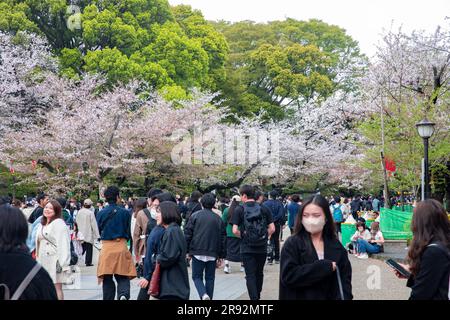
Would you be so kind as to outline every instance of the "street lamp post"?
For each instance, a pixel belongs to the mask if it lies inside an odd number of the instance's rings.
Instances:
[[[424,174],[423,172],[424,180],[424,199],[421,200],[429,199],[431,191],[430,190],[429,165],[428,156],[428,142],[429,138],[433,135],[435,123],[431,122],[425,119],[416,124],[419,135],[423,140],[424,144]]]

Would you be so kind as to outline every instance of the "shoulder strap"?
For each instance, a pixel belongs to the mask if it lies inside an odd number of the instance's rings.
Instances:
[[[43,230],[43,226],[41,229],[41,233],[42,237],[46,240],[52,245],[56,248],[58,247],[50,240],[44,235]]]
[[[41,264],[37,263],[35,265],[28,274],[19,286],[12,297],[11,300],[18,300],[22,294],[23,292],[28,286],[32,280],[41,268]]]
[[[153,217],[151,217],[151,212],[147,209],[149,208],[144,208],[143,211],[146,215],[149,220]]]

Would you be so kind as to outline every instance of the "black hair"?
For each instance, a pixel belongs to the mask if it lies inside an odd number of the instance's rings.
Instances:
[[[197,201],[202,197],[202,193],[198,191],[194,191],[191,195],[191,201]]]
[[[228,223],[230,223],[232,219],[232,217],[236,207],[239,205],[239,202],[234,199],[233,199],[228,210],[227,224]]]
[[[103,203],[105,202],[101,199],[96,202],[102,205],[105,204]]]
[[[160,194],[164,192],[160,189],[156,188],[152,188],[152,190],[151,188],[147,194],[147,198],[151,199],[151,201],[153,201],[159,193]]]
[[[169,201],[165,201],[161,203],[160,203],[159,207],[160,206],[162,223],[166,225],[170,225],[172,223],[176,223],[180,226],[181,226],[182,220],[179,207],[175,202]]]
[[[39,205],[40,205],[40,201],[46,198],[47,196],[48,195],[44,193],[40,193],[39,195],[38,193],[36,200]]]
[[[65,208],[67,203],[67,200],[65,198],[61,197],[62,198],[57,198],[56,201],[58,201],[62,208]]]
[[[249,185],[243,185],[239,190],[239,192],[241,196],[245,194],[246,195],[248,199],[252,199],[255,200],[255,188],[253,186]]]
[[[133,211],[136,213],[140,211],[141,210],[145,209],[147,206],[147,199],[145,198],[139,198],[135,200],[133,206]]]
[[[2,205],[0,208],[0,253],[9,252],[15,248],[26,249],[26,242],[28,234],[28,224],[24,215],[20,209],[14,207]]]
[[[214,208],[216,201],[216,197],[214,194],[210,193],[207,193],[203,195],[200,202],[201,202],[202,207],[206,209],[210,209]]]
[[[104,195],[105,197],[107,202],[110,203],[116,203],[118,196],[119,198],[120,192],[120,191],[118,187],[114,186],[110,186],[105,190]]]
[[[7,196],[0,196],[0,205],[10,204],[11,199]]]
[[[177,203],[176,199],[172,193],[168,192],[164,192],[164,193],[157,194],[155,198],[158,199],[160,203],[167,201],[173,202],[177,204]]]
[[[276,190],[272,190],[269,194],[269,195],[272,199],[276,199],[276,198],[278,194],[278,192]]]
[[[294,234],[299,235],[306,236],[304,235],[309,234],[303,226],[302,221],[303,217],[303,213],[305,209],[308,205],[313,204],[319,206],[323,211],[325,215],[326,222],[322,234],[324,238],[332,239],[336,239],[336,235],[334,221],[330,211],[329,205],[327,200],[323,196],[319,195],[316,195],[306,200],[300,208],[299,212],[297,216],[294,228]]]
[[[228,204],[230,200],[228,199],[230,198],[225,197],[221,197],[220,200],[221,204],[222,203]]]
[[[301,200],[300,199],[299,195],[295,194],[291,196],[291,200],[296,203],[297,203]]]
[[[367,227],[364,221],[359,220],[356,224],[356,228],[358,231],[358,227],[362,226],[364,230],[363,231],[367,229]]]
[[[258,191],[255,192],[255,200],[258,200],[262,195],[264,198],[264,193],[258,190]]]
[[[335,204],[336,203],[340,203],[341,201],[340,197],[336,197],[338,196],[334,197]]]

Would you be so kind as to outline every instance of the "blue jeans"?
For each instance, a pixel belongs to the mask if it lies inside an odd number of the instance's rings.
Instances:
[[[212,300],[213,296],[215,277],[216,261],[203,262],[197,259],[193,255],[192,260],[192,278],[195,285],[200,298],[201,300],[205,292]],[[203,281],[203,275],[205,280],[205,284]]]
[[[372,244],[363,239],[359,239],[357,240],[358,252],[360,253],[364,253],[375,254],[380,252],[381,246],[377,244]]]

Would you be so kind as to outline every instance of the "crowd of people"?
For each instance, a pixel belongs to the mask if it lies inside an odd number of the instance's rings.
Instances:
[[[215,194],[194,191],[188,199],[157,188],[150,189],[146,197],[124,201],[117,186],[109,186],[104,193],[104,201],[98,201],[95,207],[92,199],[85,199],[81,205],[76,199],[52,198],[45,194],[39,194],[34,201],[23,204],[19,201],[0,197],[0,296],[9,299],[64,299],[63,286],[76,268],[82,265],[93,267],[93,248],[98,248],[97,280],[102,284],[103,300],[130,300],[130,280],[140,277],[138,300],[188,300],[191,292],[188,269],[192,269],[191,276],[200,300],[213,300],[216,271],[222,269],[227,274],[232,273],[230,261],[240,263],[250,300],[261,300],[265,264],[280,264],[279,299],[352,299],[352,269],[349,258],[349,252],[363,259],[383,250],[384,237],[377,220],[368,228],[360,212],[368,211],[378,213],[383,205],[383,199],[378,197],[328,198],[316,194],[303,201],[299,195],[291,195],[284,198],[275,190],[265,194],[252,185],[243,185],[232,199],[217,198]],[[448,299],[450,268],[450,224],[443,206],[435,200],[426,200],[416,204],[412,222],[413,239],[408,252],[408,264],[401,265],[411,274],[406,285],[412,288],[411,299]],[[341,224],[348,219],[355,219],[356,229],[350,248],[345,248],[340,241]],[[291,234],[281,246],[283,230],[287,225]]]

